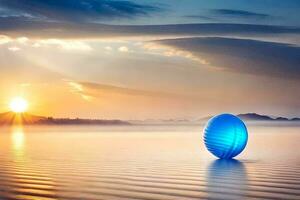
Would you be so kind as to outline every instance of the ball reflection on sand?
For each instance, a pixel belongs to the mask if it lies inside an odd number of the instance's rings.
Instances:
[[[248,184],[246,167],[245,168],[243,163],[237,160],[231,159],[219,159],[212,162],[209,166],[207,172],[207,190],[209,199],[220,199],[218,198],[227,199],[243,199],[246,195],[247,188]]]

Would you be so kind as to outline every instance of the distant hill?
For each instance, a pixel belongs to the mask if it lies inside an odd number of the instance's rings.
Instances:
[[[266,121],[275,120],[271,117],[266,115],[262,115],[254,113],[249,113],[245,114],[242,114],[236,115],[240,118],[244,120],[255,121]]]
[[[11,112],[7,112],[5,113],[0,113],[0,125],[10,125],[14,124],[33,125],[130,125],[131,123],[125,121],[119,120],[114,120],[94,119],[88,119],[72,118],[74,119],[68,118],[58,118],[39,116],[34,115],[27,113],[22,113],[18,114]]]
[[[241,119],[247,121],[300,121],[300,118],[289,118],[291,119],[284,117],[273,117],[266,115],[262,115],[255,113],[248,113],[244,114],[238,114],[237,116]],[[201,119],[204,120],[202,121],[210,119],[212,117],[206,117]]]
[[[300,118],[290,118],[274,116],[263,115],[255,113],[246,113],[244,114],[238,114],[237,116],[241,119],[245,121],[252,121],[256,122],[263,121],[276,122],[276,121],[280,122],[280,121],[284,122],[288,122],[299,121],[300,123]],[[209,116],[207,117],[201,118],[196,121],[200,122],[205,122],[209,120],[209,119],[214,116]]]
[[[4,113],[0,113],[0,126],[3,125],[21,124],[26,125],[174,125],[183,124],[185,125],[202,123],[207,121],[212,117],[210,116],[196,120],[180,119],[162,119],[134,120],[128,121],[116,120],[94,119],[69,118],[57,118],[40,116],[34,115],[27,113],[22,113],[18,114],[11,112]],[[252,121],[256,122],[263,121],[275,122],[276,121],[281,122],[279,121],[286,122],[300,122],[300,118],[293,118],[277,117],[273,117],[266,115],[262,115],[255,113],[248,113],[244,114],[237,114],[238,117],[245,121]]]
[[[291,119],[289,120],[291,121],[300,121],[300,118],[293,118]]]
[[[271,117],[266,115],[262,115],[255,113],[249,113],[245,114],[242,114],[236,115],[240,118],[247,121],[247,120],[250,121],[300,121],[300,118],[294,118],[290,119],[285,117]]]
[[[213,117],[214,116],[207,116],[207,117],[196,119],[152,119],[138,120],[134,120],[128,121],[131,123],[137,125],[196,125],[200,123],[206,123],[209,119]],[[294,118],[276,117],[266,115],[262,115],[255,113],[248,113],[244,114],[238,114],[237,116],[243,120],[245,121],[262,122],[296,122],[300,122],[300,118]]]

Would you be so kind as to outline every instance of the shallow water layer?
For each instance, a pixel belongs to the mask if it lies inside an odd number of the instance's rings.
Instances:
[[[165,200],[186,199],[300,199],[300,153],[299,149],[300,127],[284,126],[249,126],[249,140],[246,149],[234,160],[219,160],[214,157],[205,149],[202,139],[203,126],[129,126],[107,127],[74,127],[70,126],[44,127],[12,127],[0,128],[0,199],[94,199],[161,199]]]

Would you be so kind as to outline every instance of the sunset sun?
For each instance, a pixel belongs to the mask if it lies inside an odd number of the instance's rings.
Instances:
[[[15,97],[17,98],[12,99],[9,105],[9,106],[11,110],[12,111],[16,113],[21,113],[26,111],[28,107],[28,103],[27,100],[23,99],[25,98],[19,97]]]

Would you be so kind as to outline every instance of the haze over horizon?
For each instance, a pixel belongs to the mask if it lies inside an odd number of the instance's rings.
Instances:
[[[213,114],[226,112],[235,113],[256,113],[289,117],[300,117],[300,23],[300,1],[292,0],[283,1],[277,0],[253,0],[250,5],[246,0],[228,1],[215,0],[209,1],[199,0],[174,1],[168,0],[128,0],[124,1],[96,0],[92,1],[84,0],[73,1],[69,0],[32,0],[25,3],[21,0],[0,0],[0,112],[9,111],[9,101],[19,95],[28,101],[28,112],[44,116],[92,118],[136,119],[199,118]]]

